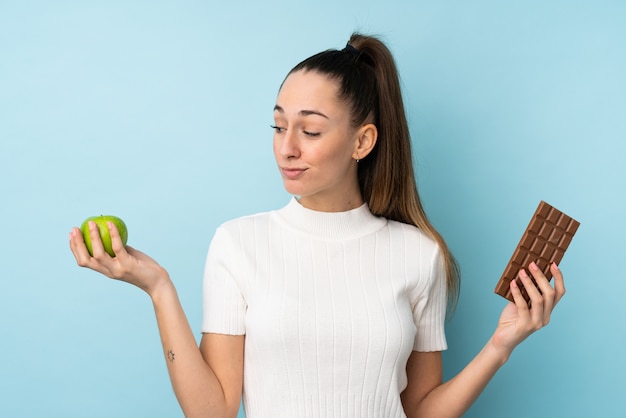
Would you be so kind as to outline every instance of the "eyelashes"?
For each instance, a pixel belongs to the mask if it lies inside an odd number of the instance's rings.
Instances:
[[[321,132],[315,132],[304,130],[303,129],[302,133],[307,136],[312,138],[317,137],[321,135]],[[276,133],[284,133],[286,130],[286,128],[281,127],[274,125],[270,125],[270,126],[275,132]]]

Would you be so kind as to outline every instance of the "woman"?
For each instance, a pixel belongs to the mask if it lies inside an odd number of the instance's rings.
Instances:
[[[410,140],[395,64],[389,50],[376,38],[354,34],[345,49],[320,52],[297,65],[287,76],[280,89],[274,110],[274,153],[286,190],[295,197],[283,209],[233,220],[219,227],[210,246],[205,270],[203,334],[199,349],[167,272],[146,255],[130,247],[124,248],[114,225],[109,224],[116,258],[104,253],[95,225],[90,225],[94,257],[90,257],[77,227],[70,234],[70,245],[78,264],[136,285],[148,293],[152,299],[171,381],[185,416],[236,417],[242,396],[248,418],[323,416],[348,417],[461,417],[516,346],[533,332],[547,324],[554,307],[565,292],[562,275],[555,264],[551,268],[555,278],[554,289],[535,265],[528,266],[537,285],[521,270],[519,278],[531,297],[531,309],[522,297],[516,281],[510,283],[515,302],[505,307],[495,332],[477,356],[455,378],[443,383],[441,350],[445,349],[444,323],[447,301],[454,303],[458,290],[457,267],[444,241],[428,221],[417,193],[411,159]]]

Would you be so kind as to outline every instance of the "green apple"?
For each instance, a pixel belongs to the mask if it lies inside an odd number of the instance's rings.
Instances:
[[[105,250],[111,257],[115,257],[115,254],[112,248],[111,238],[107,222],[112,222],[116,227],[119,232],[123,245],[126,246],[128,235],[127,228],[124,222],[118,217],[107,215],[102,215],[98,216],[90,217],[83,222],[80,228],[83,236],[84,241],[89,252],[89,254],[93,256],[92,243],[88,225],[90,221],[94,222],[98,228],[103,245]]]

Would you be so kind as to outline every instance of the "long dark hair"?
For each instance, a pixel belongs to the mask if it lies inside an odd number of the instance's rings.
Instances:
[[[289,74],[299,71],[313,71],[322,74],[339,83],[339,98],[350,106],[353,126],[359,127],[370,117],[378,130],[378,141],[372,152],[358,163],[358,178],[362,196],[373,214],[392,220],[414,225],[436,241],[442,253],[445,266],[449,313],[453,311],[458,298],[460,279],[459,268],[444,239],[433,226],[425,213],[418,193],[413,165],[410,134],[404,108],[398,72],[392,54],[385,44],[375,37],[354,33],[343,50],[327,50],[311,56],[294,67]]]

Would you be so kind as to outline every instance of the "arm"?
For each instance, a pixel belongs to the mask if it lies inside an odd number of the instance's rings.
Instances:
[[[460,373],[450,380],[444,383],[442,381],[442,359],[441,352],[413,352],[407,363],[407,373],[409,377],[409,383],[402,395],[402,401],[408,418],[423,417],[461,417],[471,406],[500,367],[506,360],[500,358],[498,353],[494,351],[490,341],[481,351]]]
[[[70,234],[70,246],[78,265],[92,269],[109,277],[125,281],[142,289],[150,296],[153,304],[169,373],[174,391],[186,417],[235,417],[238,411],[242,387],[243,365],[243,336],[232,336],[209,334],[204,335],[199,349],[174,287],[167,272],[148,256],[132,248],[123,246],[117,230],[113,224],[109,224],[113,247],[116,257],[112,258],[104,251],[97,229],[94,225],[90,225],[93,250],[93,258],[89,255],[82,238],[80,230],[74,228]]]
[[[511,282],[511,289],[515,302],[507,305],[502,313],[498,326],[492,337],[478,354],[462,371],[449,381],[443,383],[441,353],[437,352],[427,353],[413,352],[407,363],[408,385],[402,395],[402,401],[408,418],[421,417],[461,417],[471,406],[501,366],[507,361],[515,347],[535,331],[548,324],[552,310],[565,293],[562,274],[554,263],[551,267],[555,280],[555,288],[551,287],[547,279],[535,265],[531,263],[530,270],[537,283],[537,287],[523,271],[518,275],[532,300],[530,309],[522,296],[515,280]]]
[[[186,417],[236,417],[239,408],[241,397],[243,373],[243,358],[244,336],[237,336],[213,334],[203,334],[199,349],[173,285],[169,279],[152,298],[164,353],[170,378],[175,394]]]

